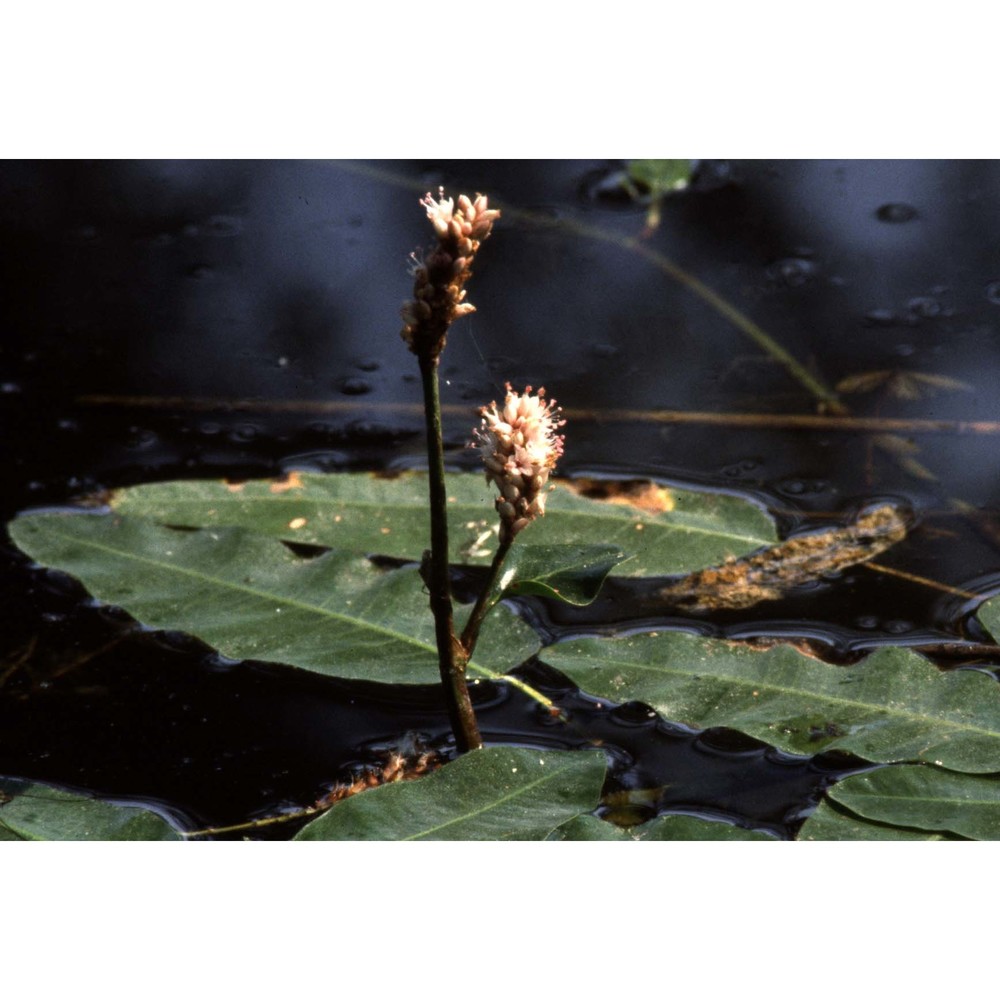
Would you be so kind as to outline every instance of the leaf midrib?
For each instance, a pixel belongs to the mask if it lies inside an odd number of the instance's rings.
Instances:
[[[235,582],[208,575],[200,571],[155,559],[78,536],[65,534],[52,527],[51,533],[68,542],[82,545],[123,558],[159,568],[263,599],[285,604],[357,627],[362,626],[436,656],[437,650],[435,645],[423,642],[409,635],[357,618],[350,617],[317,605],[308,604],[284,595],[277,595]],[[497,674],[470,661],[467,668],[476,670],[491,678],[496,678]]]
[[[891,708],[873,703],[848,699],[824,692],[809,692],[799,688],[788,688],[771,682],[758,680],[747,680],[737,676],[714,674],[705,674],[733,685],[758,689],[762,688],[780,693],[795,695],[801,697],[820,697],[834,704],[869,709],[877,709],[891,717],[900,717],[925,722],[929,720],[941,724],[945,724],[940,718]],[[614,660],[609,658],[600,664],[601,668],[614,664],[628,670],[646,671],[654,674],[671,674],[676,676],[692,678],[698,676],[690,671],[681,671],[668,668],[647,666],[626,661]],[[1000,740],[1000,730],[985,729],[979,726],[952,720],[947,717],[946,724],[957,729],[964,729],[991,737],[994,740]],[[835,742],[846,737],[836,737]]]

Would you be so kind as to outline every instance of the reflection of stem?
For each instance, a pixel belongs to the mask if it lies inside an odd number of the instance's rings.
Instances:
[[[499,546],[490,567],[489,573],[482,587],[475,605],[471,613],[461,638],[467,656],[471,658],[476,644],[481,626],[485,616],[495,602],[491,600],[504,560],[512,544],[512,539],[500,540]]]
[[[431,520],[431,549],[422,572],[429,591],[439,657],[439,669],[446,696],[448,711],[458,750],[462,752],[481,747],[482,743],[468,691],[465,674],[468,655],[454,634],[453,613],[449,572],[449,559],[447,525],[447,496],[445,478],[437,359],[422,353],[419,357],[425,403],[428,456],[429,501]]]
[[[598,409],[563,407],[563,414],[575,421],[587,420],[608,423],[629,423],[696,424],[780,430],[815,430],[876,433],[1000,435],[1000,421],[980,421],[862,417],[844,415],[747,413],[656,409],[652,410],[614,408]],[[153,409],[182,409],[202,411],[335,413],[388,412],[415,416],[423,412],[422,404],[412,403],[305,400],[249,399],[214,397],[182,397],[86,395],[75,398],[77,404],[89,406],[114,406]],[[476,408],[455,404],[442,404],[441,411],[449,415],[474,416]]]
[[[978,594],[945,584],[938,581],[873,562],[867,562],[862,564],[864,568],[903,579],[916,584],[934,589],[969,600],[984,600],[984,594]]]

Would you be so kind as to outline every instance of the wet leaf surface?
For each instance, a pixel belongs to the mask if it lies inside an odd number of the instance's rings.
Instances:
[[[597,807],[606,769],[605,756],[598,752],[553,752],[497,747],[471,752],[426,777],[414,781],[384,785],[342,801],[298,832],[295,840],[544,840],[559,826]]]
[[[229,657],[277,661],[332,676],[398,683],[436,683],[439,679],[433,622],[418,570],[413,566],[389,571],[378,569],[361,556],[332,552],[310,559],[297,556],[278,540],[235,529],[176,531],[136,517],[67,514],[23,517],[10,524],[11,533],[18,545],[39,562],[74,574],[100,600],[121,606],[148,627],[188,631]],[[484,626],[469,673],[502,673],[531,656],[540,647],[534,632],[503,605],[491,613]]]
[[[742,828],[730,823],[683,815],[664,815],[628,830],[593,816],[582,816],[575,818],[554,831],[548,839],[555,840],[596,841],[774,841],[774,837],[767,834]]]
[[[17,779],[0,778],[0,840],[123,841],[176,840],[184,839],[168,822],[150,811],[137,807],[117,805],[55,789],[45,785]]]
[[[235,524],[277,538],[347,550],[419,560],[428,543],[429,521],[426,478],[417,472],[388,478],[365,474],[314,475],[294,473],[286,482],[254,481],[238,485],[203,481],[183,481],[138,486],[116,492],[111,505],[120,513],[137,514],[162,524],[213,527]],[[618,566],[616,576],[669,575],[693,571],[774,543],[777,539],[772,519],[750,502],[730,496],[657,488],[663,499],[656,507],[584,497],[559,483],[548,497],[545,515],[519,536],[518,545],[605,545],[621,549],[633,557]],[[492,559],[497,543],[493,492],[480,474],[448,475],[449,523],[453,562],[483,565]]]
[[[848,777],[831,788],[828,793],[831,799],[863,818],[885,824],[955,834],[969,839],[1000,840],[1000,782],[996,778],[956,773],[932,766],[899,766],[883,768],[863,774]]]
[[[824,801],[804,823],[796,840],[803,841],[942,841],[961,839],[952,835],[923,830],[902,828],[868,821],[851,813],[837,808]]]
[[[543,658],[591,694],[616,700],[631,698],[647,702],[665,718],[698,728],[729,726],[795,754],[838,748],[875,762],[926,761],[969,772],[994,772],[1000,769],[1000,688],[991,677],[972,671],[941,672],[920,655],[902,648],[881,648],[854,666],[838,667],[815,660],[785,645],[762,652],[732,643],[676,633],[652,633],[619,638],[591,638],[560,643],[546,649]]]

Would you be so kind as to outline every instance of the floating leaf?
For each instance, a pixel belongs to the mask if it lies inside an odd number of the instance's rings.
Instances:
[[[984,674],[971,671],[941,672],[920,655],[902,648],[881,648],[859,663],[848,667],[828,665],[783,645],[762,652],[735,643],[676,633],[651,633],[620,638],[582,639],[555,644],[545,650],[545,659],[588,692],[614,700],[637,699],[652,705],[663,717],[695,727],[729,726],[794,753],[812,754],[835,747],[876,762],[929,761],[962,771],[991,772],[1000,770],[1000,685]]]
[[[362,557],[332,551],[311,559],[295,555],[279,541],[237,529],[178,531],[136,517],[66,514],[18,517],[9,527],[14,541],[38,562],[73,573],[100,600],[119,605],[148,626],[190,632],[230,657],[278,661],[333,676],[399,683],[434,683],[439,679],[433,621],[416,567],[382,571]],[[534,632],[503,605],[492,612],[484,624],[470,673],[493,677],[528,658],[540,647]]]
[[[633,839],[627,830],[601,818],[591,815],[580,815],[561,825],[551,832],[546,839],[552,841],[629,841]]]
[[[992,597],[979,606],[977,616],[982,623],[989,631],[996,640],[1000,641],[1000,597]]]
[[[940,841],[960,839],[952,835],[920,830],[907,829],[870,822],[831,805],[824,801],[804,823],[797,837],[799,841]]]
[[[663,815],[630,830],[634,838],[643,841],[776,841],[775,837],[766,833],[747,829],[725,821],[681,815]]]
[[[136,486],[115,493],[111,506],[118,512],[139,515],[162,524],[198,527],[236,525],[279,538],[345,550],[419,560],[428,544],[429,523],[426,476],[415,472],[388,478],[369,474],[293,475],[283,483],[257,481],[236,485],[205,481],[183,481]],[[518,537],[518,545],[608,545],[633,555],[619,567],[622,576],[669,575],[693,571],[776,542],[774,523],[762,510],[747,501],[728,496],[655,487],[659,502],[652,507],[643,494],[609,501],[581,496],[563,484],[548,494],[546,513]],[[492,491],[481,475],[469,473],[447,476],[450,541],[454,563],[490,563],[497,546],[497,524]]]
[[[626,830],[612,823],[590,815],[579,816],[556,829],[547,839],[553,840],[586,841],[714,841],[718,840],[737,841],[755,840],[772,841],[777,838],[764,833],[745,829],[728,822],[683,815],[670,814],[658,817],[645,823]]]
[[[556,752],[497,747],[471,752],[420,780],[387,784],[343,800],[301,830],[294,839],[305,840],[543,840],[557,827],[597,807],[606,769],[606,759],[600,751]]]
[[[883,768],[846,778],[826,792],[830,798],[865,819],[898,826],[953,833],[971,839],[1000,840],[1000,778],[956,773],[937,767],[914,765]]]
[[[120,841],[179,840],[183,838],[168,822],[154,813],[140,807],[117,805],[55,789],[45,785],[17,779],[0,778],[0,840],[73,840]]]

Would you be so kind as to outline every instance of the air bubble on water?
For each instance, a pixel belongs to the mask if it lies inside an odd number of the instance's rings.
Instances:
[[[287,368],[290,363],[290,359],[286,356],[279,356],[276,360],[277,367],[282,368]]]
[[[69,433],[78,433],[80,430],[80,426],[77,421],[68,418],[64,418],[57,421],[56,427],[61,431]]]
[[[187,276],[195,280],[205,280],[212,275],[212,268],[206,264],[195,264],[188,268],[186,272]]]
[[[590,353],[596,357],[602,359],[609,359],[615,357],[620,353],[620,349],[617,345],[601,342],[595,342],[590,345]]]
[[[869,630],[873,630],[877,628],[879,624],[879,620],[876,616],[870,615],[865,615],[857,618],[855,621],[856,626],[861,629]]]
[[[905,203],[888,203],[879,207],[875,214],[879,221],[890,223],[905,223],[917,218],[918,213],[915,207]]]
[[[339,386],[341,394],[352,396],[363,395],[372,391],[372,387],[371,383],[364,379],[356,377],[352,377],[342,380]]]
[[[898,324],[898,318],[894,311],[887,309],[874,309],[866,313],[864,318],[868,325],[886,327],[893,326]]]
[[[894,349],[895,355],[902,357],[908,357],[914,354],[915,350],[915,345],[908,343],[902,343],[897,345]]]
[[[381,366],[379,361],[372,359],[365,359],[357,363],[358,369],[364,372],[371,373],[379,370]]]
[[[212,215],[206,222],[206,227],[211,235],[219,237],[226,237],[238,234],[242,228],[242,223],[240,219],[235,216],[221,215]]]
[[[16,382],[4,382],[0,384],[0,394],[7,395],[11,395],[19,393],[22,391],[22,387]]]
[[[128,435],[125,446],[131,450],[145,450],[155,445],[158,439],[156,433],[151,430],[131,425],[128,429]]]
[[[206,421],[199,425],[199,431],[202,435],[209,436],[214,436],[220,433],[221,429],[222,429],[219,423],[211,421]]]
[[[257,437],[258,429],[255,425],[247,423],[240,423],[229,432],[229,439],[235,443],[248,443],[252,441]]]
[[[920,318],[932,318],[940,315],[942,311],[941,303],[935,298],[930,296],[918,296],[909,300],[907,304],[907,308],[911,315]]]
[[[799,287],[812,280],[817,272],[816,265],[811,261],[802,257],[787,257],[774,262],[767,267],[766,274],[770,281],[789,287]]]
[[[993,304],[1000,305],[1000,280],[994,281],[987,285],[985,290],[987,300]]]
[[[883,626],[884,630],[892,634],[903,634],[912,630],[913,626],[911,622],[899,619],[894,619],[885,622]]]

